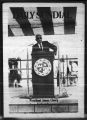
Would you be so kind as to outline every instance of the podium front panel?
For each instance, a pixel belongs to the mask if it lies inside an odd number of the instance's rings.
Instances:
[[[41,52],[39,53],[32,54],[32,74],[33,90],[33,96],[36,97],[41,97],[39,98],[46,97],[54,97],[54,88],[53,73],[53,63],[54,55],[51,53],[42,52],[41,54]]]

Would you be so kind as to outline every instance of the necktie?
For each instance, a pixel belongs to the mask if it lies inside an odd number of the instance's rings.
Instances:
[[[41,43],[40,45],[40,49],[43,50],[42,45]]]

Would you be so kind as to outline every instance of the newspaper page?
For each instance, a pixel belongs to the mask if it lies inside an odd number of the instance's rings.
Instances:
[[[85,29],[84,31],[85,21],[85,5],[82,3],[3,3],[3,77],[4,107],[4,117],[13,118],[73,118],[84,117],[84,37]],[[42,49],[40,49],[39,42],[41,39]]]

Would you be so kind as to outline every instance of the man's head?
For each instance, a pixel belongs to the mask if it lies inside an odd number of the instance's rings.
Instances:
[[[37,33],[36,38],[37,43],[39,43],[39,45],[42,41],[42,37],[39,33],[38,35]]]

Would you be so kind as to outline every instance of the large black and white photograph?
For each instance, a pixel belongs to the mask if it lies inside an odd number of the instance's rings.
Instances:
[[[84,43],[85,36],[84,38],[85,30],[85,5],[82,3],[4,3],[3,6],[3,90],[4,102],[3,100],[4,108],[4,117],[23,118],[73,118],[84,117],[84,47],[85,41]]]

